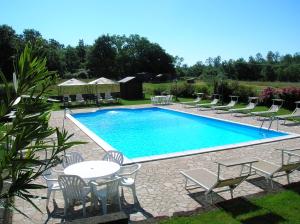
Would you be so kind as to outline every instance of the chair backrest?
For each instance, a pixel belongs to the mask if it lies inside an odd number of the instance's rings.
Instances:
[[[279,170],[276,172],[284,172],[282,171],[288,172],[292,172],[297,169],[300,168],[300,161],[295,162],[291,163],[283,164]]]
[[[277,111],[281,108],[279,107],[281,106],[273,104],[269,109],[269,112],[279,112]]]
[[[123,165],[124,157],[122,153],[118,151],[113,150],[111,151],[106,151],[108,152],[104,155],[103,160],[109,161],[117,163],[121,166]]]
[[[118,196],[119,192],[119,183],[121,178],[119,177],[118,177],[114,179],[106,182],[105,184],[106,186],[107,197],[110,198],[114,198],[112,197]]]
[[[52,171],[50,167],[49,169],[45,170],[42,174],[42,176],[45,180],[48,188],[52,186],[55,183],[57,183],[57,177],[55,177],[52,173]]]
[[[296,107],[292,114],[295,115],[299,115],[300,117],[300,108],[298,107]]]
[[[109,99],[112,98],[111,93],[109,92],[105,92],[105,99]]]
[[[251,102],[245,107],[248,109],[254,109],[256,107],[256,103]]]
[[[220,99],[217,98],[213,99],[213,101],[209,104],[217,104],[219,100]]]
[[[82,199],[85,194],[85,192],[84,188],[88,187],[88,186],[84,181],[83,179],[78,176],[74,175],[60,175],[58,178],[58,182],[62,190],[65,202],[66,203],[70,205],[72,205],[75,201],[80,200]]]
[[[65,168],[73,164],[84,161],[84,160],[80,153],[76,152],[69,152],[63,157],[62,166]]]
[[[237,101],[231,100],[228,104],[227,106],[231,107],[236,106],[234,105],[238,102]]]
[[[221,178],[214,187],[215,188],[223,187],[228,186],[236,186],[238,185],[248,177],[250,175],[242,175],[244,176],[240,176],[232,178],[225,179],[221,180]]]
[[[76,94],[76,100],[79,101],[83,100],[83,98],[82,94]]]
[[[194,101],[194,103],[198,103],[203,99],[201,97],[197,96],[197,97]]]
[[[71,100],[69,95],[66,95],[66,93],[63,97],[63,101],[66,102]]]
[[[130,177],[134,179],[135,180],[139,169],[141,168],[141,164],[135,163],[135,164],[123,166],[121,166],[120,171],[118,173],[119,176],[124,177]]]

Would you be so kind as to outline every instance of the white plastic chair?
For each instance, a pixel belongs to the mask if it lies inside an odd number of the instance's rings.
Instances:
[[[103,160],[109,161],[117,163],[121,166],[123,165],[124,157],[122,153],[118,151],[113,150],[111,151],[106,151],[108,152],[104,155]]]
[[[84,160],[81,154],[77,152],[68,152],[63,158],[62,164],[63,168],[65,168],[73,164],[84,161]]]
[[[81,201],[83,206],[83,216],[86,216],[86,207],[85,207],[87,195],[90,193],[90,186],[84,182],[84,180],[78,176],[74,175],[62,175],[58,177],[58,181],[59,185],[62,190],[65,203],[64,208],[64,215],[65,217],[67,213],[67,209],[71,206],[74,206],[74,202]]]
[[[118,174],[118,176],[122,177],[121,181],[120,182],[120,186],[125,187],[127,187],[131,189],[133,194],[134,202],[135,203],[137,202],[137,198],[135,185],[135,181],[138,170],[141,168],[141,164],[131,164],[133,165],[122,166]],[[123,188],[122,191],[123,193]]]
[[[108,200],[111,201],[117,201],[117,202],[121,211],[121,206],[119,193],[119,189],[120,177],[115,178],[115,179],[104,182],[99,182],[92,181],[90,182],[91,188],[94,194],[101,203],[102,205],[103,214],[107,214],[107,204]]]
[[[76,102],[80,103],[81,104],[85,103],[85,101],[82,95],[83,94],[76,94]]]
[[[53,200],[55,197],[55,193],[56,191],[60,191],[61,189],[60,185],[59,185],[57,176],[53,175],[53,173],[51,169],[47,169],[49,170],[44,171],[42,175],[43,178],[45,179],[47,187],[47,196],[46,207],[48,207],[51,194],[53,191]]]

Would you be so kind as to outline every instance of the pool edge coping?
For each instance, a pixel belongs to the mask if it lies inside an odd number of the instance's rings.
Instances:
[[[166,159],[170,159],[180,157],[211,152],[213,152],[231,149],[262,144],[269,143],[286,140],[288,139],[299,138],[300,134],[292,133],[291,132],[279,131],[288,135],[282,136],[265,139],[261,140],[257,140],[241,143],[234,144],[230,144],[225,146],[218,146],[199,149],[189,150],[182,152],[169,153],[160,155],[148,156],[131,159],[127,158],[124,154],[124,164],[128,164],[140,162],[148,162]],[[105,151],[110,151],[114,150],[119,151],[116,149],[89,129],[70,114],[66,114],[66,117],[70,119],[77,127]],[[156,106],[149,106],[141,108],[157,108],[179,112],[189,114],[200,117],[203,117],[220,121],[232,123],[257,128],[261,128],[254,125],[233,121],[229,121],[231,120],[217,118],[205,115],[201,115],[194,113],[168,108]],[[103,109],[99,109],[88,112],[82,112],[85,113],[91,113],[96,112]],[[129,109],[139,109],[142,107],[126,107]],[[280,132],[273,129],[269,129],[276,132]],[[113,108],[102,108],[105,109],[115,109]],[[260,129],[269,130],[264,128]]]

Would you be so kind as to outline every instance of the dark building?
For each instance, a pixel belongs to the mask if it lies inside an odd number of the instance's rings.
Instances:
[[[142,99],[144,98],[143,91],[143,84],[141,80],[136,78],[137,77],[127,77],[117,82],[121,83],[120,84],[120,92],[121,98],[126,99]]]

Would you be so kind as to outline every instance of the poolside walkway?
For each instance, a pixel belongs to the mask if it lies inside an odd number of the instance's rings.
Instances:
[[[151,217],[166,216],[171,216],[177,213],[186,212],[209,207],[205,200],[201,189],[196,189],[191,192],[186,191],[184,187],[184,178],[178,171],[196,168],[205,168],[213,172],[217,172],[217,165],[213,162],[225,158],[231,158],[254,157],[260,158],[280,164],[280,153],[273,149],[280,148],[287,148],[300,146],[300,138],[244,147],[194,155],[142,163],[142,167],[137,177],[136,187],[139,201],[139,205],[132,205],[133,201],[131,192],[125,190],[125,198],[127,202],[122,201],[122,205],[125,211],[129,214],[132,221],[140,220],[144,220]],[[51,199],[48,214],[45,208],[45,204],[46,200],[36,199],[39,208],[44,212],[42,214],[35,209],[30,205],[18,199],[15,201],[18,208],[27,214],[32,219],[28,219],[16,212],[13,215],[13,223],[60,223],[63,212],[64,201],[59,191],[56,195],[56,203],[55,210]],[[65,119],[65,129],[74,134],[73,139],[88,142],[84,145],[77,146],[69,150],[81,152],[85,160],[90,160],[101,159],[105,152],[76,126],[69,119]],[[238,122],[260,126],[261,122],[249,117],[235,117],[229,114],[217,114],[211,111],[199,111],[195,109],[184,109],[181,105],[176,104],[164,107],[170,108]],[[241,184],[234,192],[234,197],[251,195],[261,192],[266,188],[265,181],[260,180],[255,182],[250,180]],[[51,125],[54,126],[62,127],[63,117],[63,111],[52,112]],[[280,131],[285,131],[300,134],[300,130],[299,125],[293,126],[286,126],[280,125]],[[295,172],[291,177],[291,182],[300,181],[300,172]],[[280,184],[275,184],[276,188],[287,183],[285,177],[275,179]],[[229,199],[231,195],[227,192],[223,192],[216,200]],[[81,217],[82,211],[75,212],[73,217]],[[73,112],[93,111],[95,109],[74,110]],[[40,190],[36,193],[46,196],[46,190]],[[90,213],[87,209],[88,215],[96,215],[99,211]],[[149,107],[148,104],[143,106],[132,106],[135,107]],[[276,128],[276,121],[271,127]],[[38,182],[43,183],[41,178]],[[230,171],[235,173],[235,170]]]

